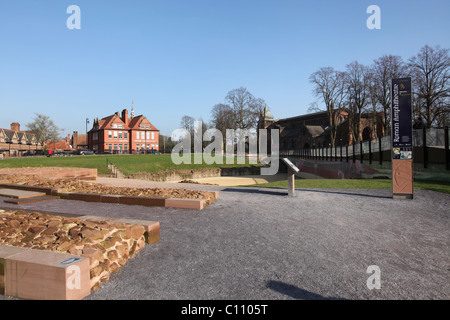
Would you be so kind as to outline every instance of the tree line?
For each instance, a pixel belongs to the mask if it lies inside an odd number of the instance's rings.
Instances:
[[[255,97],[247,88],[241,87],[229,91],[225,97],[224,102],[215,104],[211,110],[211,122],[204,122],[203,119],[196,119],[188,115],[184,115],[181,119],[180,123],[180,127],[190,133],[192,145],[194,140],[193,138],[195,130],[201,130],[203,134],[208,128],[214,128],[220,131],[223,137],[226,137],[226,130],[231,129],[236,130],[240,129],[245,130],[251,130],[256,128],[262,112],[267,105],[264,99]],[[195,128],[195,121],[202,121],[202,128]],[[205,144],[208,142],[202,142]]]
[[[412,103],[413,119],[417,125],[427,127],[448,125],[450,121],[450,89],[449,85],[450,69],[450,63],[449,50],[438,46],[432,47],[425,45],[417,54],[404,62],[401,56],[391,55],[386,55],[374,60],[371,65],[364,65],[355,60],[346,65],[345,70],[341,71],[329,66],[321,68],[310,75],[309,79],[313,87],[313,94],[320,99],[321,107],[316,103],[312,103],[308,111],[326,111],[329,119],[331,145],[335,145],[336,136],[341,114],[345,110],[348,114],[350,132],[358,143],[360,139],[361,114],[368,113],[374,118],[372,131],[376,133],[377,118],[382,115],[382,131],[388,135],[390,131],[391,79],[412,77]]]

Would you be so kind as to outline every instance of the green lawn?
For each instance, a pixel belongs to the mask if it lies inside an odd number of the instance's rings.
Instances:
[[[106,174],[110,173],[106,166],[106,156],[74,156],[72,157],[53,157],[49,158],[45,157],[33,157],[13,158],[9,159],[7,158],[0,161],[0,168],[9,168],[32,167],[71,167],[90,168],[94,168],[98,169],[98,174]]]
[[[309,188],[332,189],[392,189],[392,179],[296,179],[295,184],[296,188]],[[421,179],[419,178],[414,181],[414,189],[419,190],[431,190],[440,192],[450,194],[450,181],[437,180]],[[280,188],[288,188],[288,183],[286,179],[282,181],[274,182],[249,186],[249,187]]]
[[[234,164],[225,164],[226,161],[224,157],[224,164],[215,164],[209,165],[205,163],[199,164],[193,164],[193,155],[191,164],[183,164],[177,165],[173,163],[170,155],[96,155],[94,156],[51,157],[53,158],[41,157],[29,157],[6,159],[0,161],[0,168],[38,167],[71,167],[94,168],[98,169],[98,174],[108,174],[111,172],[107,169],[106,162],[107,158],[112,163],[117,166],[120,171],[126,175],[128,175],[139,172],[157,172],[167,170],[196,169],[201,168],[233,167],[248,166],[248,159],[245,164],[237,164],[236,160]]]
[[[111,162],[118,167],[120,171],[126,175],[130,175],[139,172],[147,172],[151,173],[169,170],[180,170],[189,169],[187,170],[206,168],[218,168],[233,167],[250,166],[247,159],[245,164],[237,164],[237,162],[234,158],[234,164],[226,164],[226,157],[223,158],[223,164],[219,164],[215,163],[210,165],[203,162],[202,164],[194,164],[194,159],[192,155],[191,160],[191,164],[182,164],[178,165],[174,164],[171,158],[171,155],[127,155],[123,156],[119,156],[107,157]]]

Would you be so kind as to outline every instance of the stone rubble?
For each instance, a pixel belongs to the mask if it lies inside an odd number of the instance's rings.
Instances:
[[[102,282],[109,280],[111,273],[116,273],[126,264],[127,260],[139,253],[146,243],[143,226],[108,221],[86,220],[56,216],[34,212],[0,210],[0,245],[7,245],[35,249],[61,252],[89,258],[90,264],[91,289],[95,291],[99,289]]]
[[[33,186],[60,188],[64,189],[68,192],[73,192],[91,194],[120,195],[147,197],[170,198],[197,199],[206,199],[206,206],[215,202],[215,192],[192,190],[181,188],[142,188],[120,187],[108,186],[77,179],[50,179],[40,176],[5,174],[0,174],[0,179],[8,180],[10,184],[15,184]]]

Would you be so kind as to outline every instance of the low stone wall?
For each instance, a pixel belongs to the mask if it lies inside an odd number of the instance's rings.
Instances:
[[[235,176],[254,175],[260,175],[261,171],[261,168],[256,166],[251,166],[249,167],[239,167],[225,168],[221,168],[221,176]]]
[[[25,175],[31,175],[38,176],[50,179],[54,179],[73,178],[85,180],[96,180],[98,175],[97,170],[98,169],[84,168],[54,167],[26,167],[22,168],[4,168],[0,169],[0,174]]]
[[[195,179],[209,177],[215,177],[221,175],[221,168],[201,168],[200,169],[190,170],[166,170],[158,172],[139,172],[126,177],[132,179],[139,179],[151,181],[173,181],[191,179]]]
[[[191,170],[167,170],[154,173],[142,172],[136,173],[126,177],[128,178],[133,179],[139,179],[153,181],[172,181],[187,180],[211,177],[230,176],[255,175],[260,175],[260,167],[254,166],[248,167],[238,167],[216,168],[202,168]]]
[[[127,260],[139,253],[146,244],[145,226],[112,221],[107,221],[62,217],[34,212],[30,213],[23,211],[10,211],[0,210],[0,244],[42,250],[61,252],[89,258],[90,262],[90,286],[94,291],[100,288],[102,282],[108,281],[111,273],[116,273],[126,264]]]

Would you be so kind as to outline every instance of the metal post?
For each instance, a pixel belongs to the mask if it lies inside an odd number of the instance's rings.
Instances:
[[[355,141],[353,140],[352,148],[353,154],[353,162],[354,164],[356,160],[355,145]]]
[[[422,132],[423,140],[423,164],[424,168],[427,168],[428,156],[427,150],[426,133],[426,127],[424,127]]]
[[[379,143],[379,164],[382,165],[383,159],[382,141],[382,137],[380,136],[378,140],[380,141],[378,141]]]
[[[449,142],[449,138],[448,136],[449,132],[448,127],[447,125],[444,129],[444,134],[445,154],[446,170],[450,170],[450,157]]]
[[[290,168],[288,166],[288,196],[293,197],[295,197],[295,175],[294,171]]]
[[[347,143],[346,148],[346,162],[349,162],[348,145]]]
[[[362,164],[363,162],[363,156],[364,158],[363,151],[363,143],[361,139],[360,144],[360,160]]]

